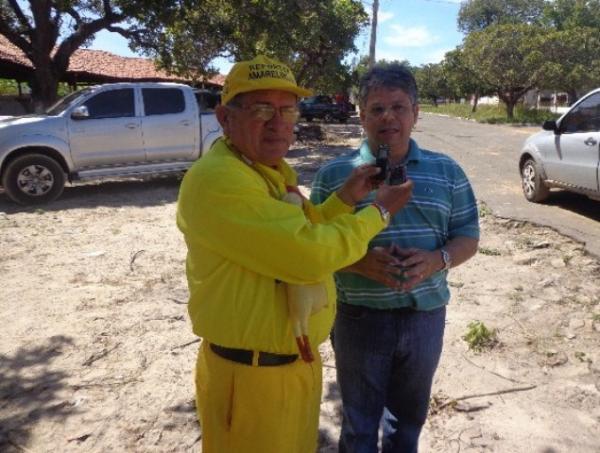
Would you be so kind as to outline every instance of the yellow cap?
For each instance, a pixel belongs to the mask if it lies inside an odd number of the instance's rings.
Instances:
[[[221,103],[225,104],[238,94],[258,90],[280,90],[290,92],[301,97],[312,95],[312,91],[298,86],[294,76],[289,68],[284,64],[279,61],[260,55],[251,60],[238,62],[231,69],[226,78],[221,96]]]

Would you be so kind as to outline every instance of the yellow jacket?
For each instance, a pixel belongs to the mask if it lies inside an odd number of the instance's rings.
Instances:
[[[245,161],[230,147],[225,139],[219,139],[209,152],[192,166],[183,179],[178,202],[177,223],[185,238],[188,248],[186,267],[190,296],[188,308],[195,334],[222,346],[280,353],[298,353],[288,313],[285,285],[279,282],[299,284],[325,282],[328,295],[328,307],[310,317],[309,331],[311,344],[318,345],[329,335],[335,313],[335,288],[332,276],[333,272],[358,260],[366,253],[368,242],[385,227],[377,208],[368,207],[353,215],[353,209],[344,203],[334,194],[318,207],[305,200],[305,209],[279,200],[286,192],[286,186],[296,186],[296,173],[282,160],[276,169]]]

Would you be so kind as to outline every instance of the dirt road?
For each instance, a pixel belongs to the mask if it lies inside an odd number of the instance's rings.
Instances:
[[[58,202],[42,209],[19,209],[0,196],[0,270],[2,277],[0,302],[0,452],[198,452],[201,433],[194,414],[192,369],[197,346],[186,313],[187,290],[184,273],[185,245],[173,222],[179,179],[172,177],[143,181],[123,181],[69,188]],[[600,262],[586,254],[581,245],[551,230],[496,217],[482,205],[483,238],[478,256],[450,274],[453,296],[449,310],[444,354],[434,387],[433,409],[420,444],[423,452],[597,452],[600,439]],[[339,426],[339,396],[335,382],[335,363],[328,343],[321,347],[326,362],[322,412],[320,452],[334,451]],[[349,141],[304,145],[292,151],[289,159],[301,171],[306,185],[319,164],[341,152],[344,144],[357,142],[349,133]],[[479,354],[469,350],[463,338],[470,322],[478,320],[497,332],[498,345]]]

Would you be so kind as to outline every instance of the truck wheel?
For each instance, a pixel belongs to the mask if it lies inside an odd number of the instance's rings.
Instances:
[[[2,182],[5,191],[9,198],[18,203],[24,205],[32,205],[48,203],[56,199],[62,192],[64,188],[65,176],[63,169],[57,161],[45,155],[32,153],[19,156],[9,163],[3,175]]]
[[[328,113],[326,113],[323,118],[323,121],[327,123],[332,123],[334,119],[332,114]]]
[[[538,164],[532,159],[527,159],[523,165],[521,171],[522,187],[526,200],[533,202],[542,202],[548,198],[550,191],[548,187],[544,183],[542,179]]]

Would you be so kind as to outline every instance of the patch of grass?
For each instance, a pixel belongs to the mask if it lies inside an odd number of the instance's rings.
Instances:
[[[426,112],[442,114],[469,119],[484,123],[493,124],[529,124],[540,125],[545,121],[551,119],[557,119],[560,115],[551,112],[547,110],[527,109],[521,106],[517,106],[514,111],[514,118],[511,120],[507,118],[506,110],[504,104],[494,105],[479,105],[476,112],[472,112],[472,106],[468,104],[463,104],[452,103],[436,106],[425,104],[420,105],[420,109]]]
[[[477,321],[473,321],[468,324],[468,329],[466,334],[462,337],[467,343],[470,349],[480,352],[491,349],[498,344],[497,333],[496,329],[489,329],[483,322]]]
[[[479,247],[478,252],[483,255],[490,256],[500,256],[501,254],[501,252],[497,249],[490,248],[486,247]]]
[[[593,321],[600,321],[600,314],[594,314],[592,318]]]
[[[480,201],[479,208],[479,217],[482,218],[483,218],[489,215],[492,215],[492,211],[485,203],[481,202]]]

